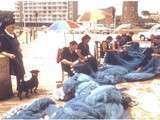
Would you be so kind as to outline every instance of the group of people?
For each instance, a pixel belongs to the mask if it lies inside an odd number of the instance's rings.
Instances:
[[[24,80],[25,70],[23,63],[23,58],[22,51],[20,47],[20,43],[18,41],[15,32],[14,34],[15,26],[15,20],[11,18],[8,17],[3,20],[0,25],[0,53],[9,58],[9,61],[10,75],[15,75],[17,80],[17,89],[21,81],[23,81]],[[61,62],[62,64],[62,68],[67,72],[69,76],[73,76],[74,74],[74,72],[78,72],[87,74],[89,75],[97,71],[97,64],[96,60],[91,54],[89,50],[89,46],[88,43],[90,40],[91,39],[89,35],[85,35],[82,39],[82,41],[79,45],[76,41],[71,41],[69,45],[69,47],[65,47],[63,50],[62,54],[62,58]]]
[[[69,76],[73,76],[75,71],[78,72],[76,71],[83,73],[91,74],[92,73],[87,71],[91,71],[96,72],[97,70],[97,65],[98,63],[96,59],[91,53],[89,50],[89,46],[88,44],[91,38],[89,35],[86,35],[82,37],[82,39],[81,43],[78,44],[76,41],[71,41],[68,47],[63,48],[61,64],[62,64],[62,69],[67,72]],[[106,40],[102,41],[100,44],[100,57],[103,58],[106,53],[109,52],[114,52],[114,51],[122,49],[125,44],[132,41],[133,32],[129,32],[129,34],[125,35],[127,34],[118,35],[115,40],[110,36],[107,37]],[[83,67],[83,71],[82,69]],[[86,69],[87,68],[89,69]]]
[[[143,67],[147,65],[154,55],[159,56],[160,52],[160,36],[152,36],[151,42],[151,46],[147,48],[140,48],[139,43],[140,42],[134,41],[132,40],[133,32],[130,32],[127,34],[118,35],[115,40],[110,36],[107,37],[106,40],[102,41],[101,44],[100,57],[103,58],[104,58],[104,62],[108,64],[120,64],[125,63],[125,64],[127,67],[126,63],[129,64],[131,64],[127,62],[129,62],[135,58],[137,57],[130,56],[129,53],[132,53],[129,51],[136,51],[138,53],[138,50],[142,50],[139,53],[141,53],[142,52],[144,57],[139,65],[139,66]],[[132,55],[134,55],[133,53]],[[139,68],[138,69],[139,71]]]
[[[69,47],[64,47],[62,53],[62,59],[61,61],[62,69],[67,72],[69,76],[73,76],[74,74],[74,72],[82,73],[90,75],[95,72],[97,71],[97,62],[95,58],[91,53],[89,49],[89,45],[88,44],[91,38],[89,35],[84,35],[82,38],[82,42],[78,44],[76,41],[72,41],[69,43]]]
[[[97,66],[98,64],[96,59],[91,53],[89,48],[89,44],[88,44],[91,38],[89,35],[84,35],[81,40],[83,40],[79,44],[75,41],[70,42],[68,47],[64,47],[61,56],[62,57],[61,61],[62,69],[67,72],[69,76],[73,76],[75,72],[83,73],[89,75],[96,72],[97,70]],[[6,18],[1,22],[0,27],[0,53],[8,57],[10,61],[9,63],[10,67],[10,75],[15,75],[17,80],[17,86],[19,86],[21,79],[23,82],[24,78],[25,71],[24,67],[22,58],[23,58],[21,51],[20,45],[14,32],[15,24],[15,23],[14,19],[8,18]],[[132,41],[132,38],[133,32],[130,32],[128,35],[124,34],[121,35],[116,37],[116,41],[113,42],[113,38],[110,36],[107,37],[106,40],[101,43],[101,48],[100,53],[103,58],[105,53],[109,52],[109,50],[118,50],[122,48],[127,43]],[[156,38],[153,42],[152,40],[153,45],[152,45],[154,50],[159,50],[159,38],[154,37]],[[150,53],[152,53],[151,50]]]
[[[128,34],[117,35],[116,38],[116,40],[113,40],[112,36],[109,36],[105,39],[107,40],[102,41],[100,44],[100,57],[103,58],[104,58],[105,53],[110,51],[114,51],[118,50],[123,49],[124,45],[130,42],[132,42],[132,37],[134,33],[133,32],[129,32]]]
[[[130,44],[131,42],[131,45],[134,41],[133,42],[132,37],[134,34],[133,32],[129,32],[128,34],[117,35],[116,38],[116,40],[112,40],[114,39],[110,36],[107,37],[106,40],[102,41],[101,44],[100,49],[101,47],[100,51],[100,55],[102,59],[103,58],[105,53],[110,51],[114,51],[122,49],[126,46]],[[151,39],[148,40],[151,41],[151,45],[150,50],[151,48],[153,53],[158,53],[159,55],[160,51],[160,35],[152,35]]]

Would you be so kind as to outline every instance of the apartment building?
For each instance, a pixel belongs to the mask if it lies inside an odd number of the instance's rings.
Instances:
[[[68,20],[66,19],[72,20],[76,20],[78,16],[78,1],[74,0],[17,0],[17,1],[15,5],[15,14],[14,12],[16,22],[20,25],[29,26],[39,26],[52,24],[54,21],[61,20]]]

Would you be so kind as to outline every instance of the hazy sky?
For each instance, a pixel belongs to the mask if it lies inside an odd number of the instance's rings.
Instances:
[[[114,6],[116,8],[116,12],[117,14],[121,14],[122,12],[122,6],[123,0],[80,0],[80,4],[79,2],[80,7],[79,10],[82,11],[93,9],[100,8],[104,8],[108,6]],[[160,11],[160,0],[138,0],[138,7],[139,13],[143,10],[148,10],[156,12],[154,11]]]
[[[103,8],[111,6],[114,6],[116,9],[116,14],[121,14],[122,8],[122,1],[124,0],[79,0],[79,13],[84,13],[82,12],[92,10],[94,9]],[[160,11],[160,0],[137,0],[139,1],[138,5],[139,3],[139,14],[140,12],[140,11],[144,10],[159,11]],[[0,5],[0,10],[14,10],[14,2],[17,0],[3,0]]]

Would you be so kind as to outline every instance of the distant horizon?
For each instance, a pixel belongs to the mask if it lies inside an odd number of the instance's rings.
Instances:
[[[101,9],[109,7],[111,7],[111,6],[116,8],[116,13],[117,15],[121,15],[122,13],[122,6],[123,0],[113,0],[115,1],[111,0],[78,0],[79,3],[77,4],[79,5],[78,12],[79,15],[85,12],[86,11],[94,10],[95,9]],[[160,1],[158,0],[138,0],[138,12],[140,16],[141,11],[146,10],[152,12],[160,12],[160,9],[159,4],[160,6]],[[6,1],[2,1],[4,2],[0,4],[0,10],[13,11],[15,10],[15,5],[13,4],[17,1],[15,0],[4,0]]]

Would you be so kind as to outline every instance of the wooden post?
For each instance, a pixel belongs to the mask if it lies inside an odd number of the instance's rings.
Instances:
[[[9,59],[6,57],[0,54],[0,100],[4,99],[9,98],[12,96],[13,96],[12,86],[11,79],[9,72]]]
[[[28,43],[28,36],[27,31],[25,31],[26,43],[27,45]]]

